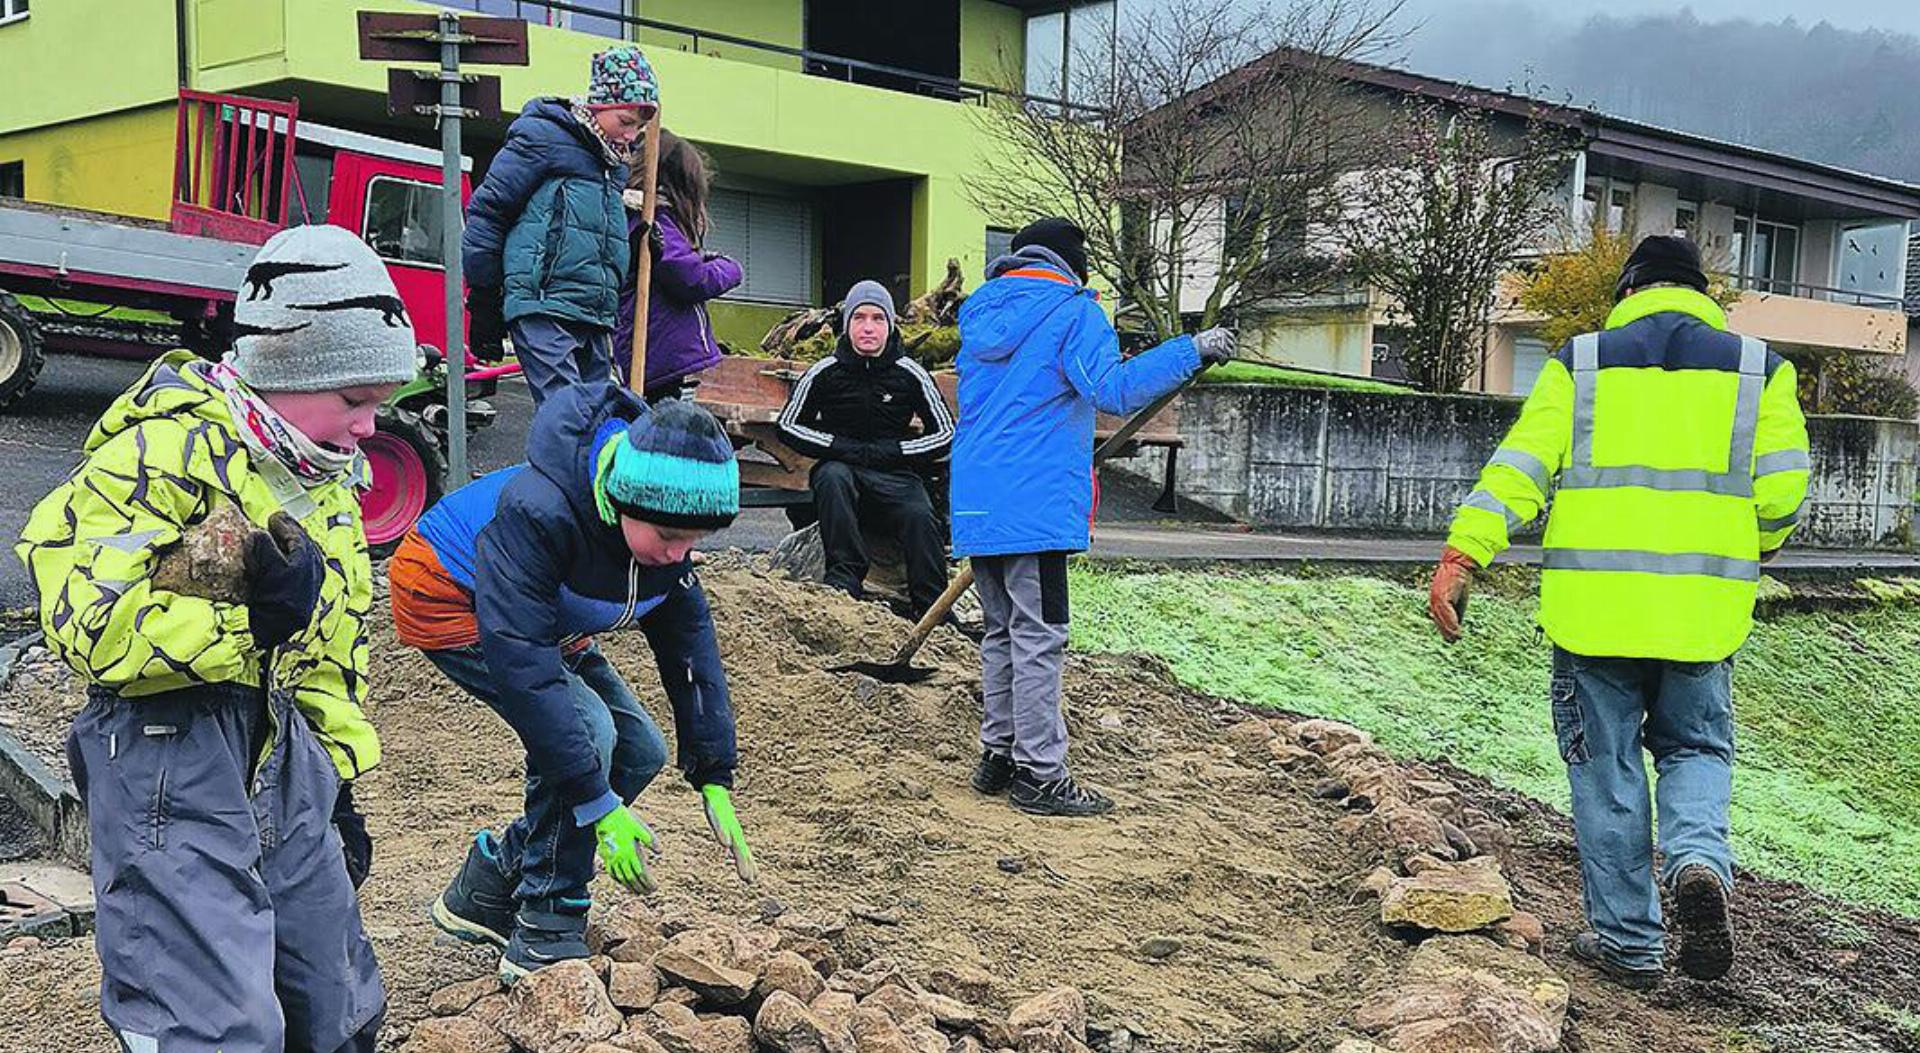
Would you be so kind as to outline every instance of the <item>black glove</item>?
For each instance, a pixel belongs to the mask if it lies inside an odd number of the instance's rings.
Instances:
[[[1232,360],[1235,350],[1236,336],[1233,330],[1221,327],[1216,327],[1201,332],[1195,336],[1195,342],[1203,367],[1223,364]]]
[[[473,287],[468,292],[466,304],[468,316],[468,346],[476,358],[483,362],[496,363],[505,358],[504,341],[506,335],[506,323],[504,319],[504,301],[502,289]]]
[[[248,537],[245,558],[250,629],[258,647],[268,651],[287,642],[311,622],[320,594],[325,567],[319,550],[296,520],[284,512],[277,512],[270,518],[267,531],[255,531]]]
[[[369,875],[373,856],[373,844],[366,827],[364,816],[358,812],[353,802],[350,781],[342,781],[333,811],[332,822],[341,837],[346,868],[352,885],[357,890],[363,885]]]

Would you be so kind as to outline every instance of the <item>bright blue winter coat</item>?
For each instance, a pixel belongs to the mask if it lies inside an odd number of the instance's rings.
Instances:
[[[629,257],[627,219],[621,196],[629,173],[625,166],[609,164],[598,139],[573,116],[568,99],[536,98],[527,104],[469,202],[462,246],[464,275],[470,287],[503,289],[505,320],[538,315],[612,330]]]
[[[960,311],[959,416],[952,457],[951,516],[954,555],[973,556],[1086,550],[1090,541],[1095,410],[1123,416],[1140,410],[1199,370],[1200,358],[1192,338],[1181,336],[1123,361],[1115,332],[1094,296],[1055,254],[1038,246],[1028,246],[988,267],[988,281],[968,298]]]

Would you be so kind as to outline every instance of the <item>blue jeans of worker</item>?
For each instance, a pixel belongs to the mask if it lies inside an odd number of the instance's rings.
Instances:
[[[1555,648],[1551,688],[1552,714],[1560,751],[1568,767],[1587,920],[1609,951],[1625,965],[1651,967],[1660,965],[1665,947],[1659,892],[1654,880],[1652,825],[1657,810],[1662,883],[1669,884],[1683,867],[1704,863],[1731,889],[1733,860],[1728,837],[1734,739],[1731,696],[1732,659],[1698,663],[1580,656]],[[1657,777],[1651,806],[1643,752],[1651,754]]]
[[[586,726],[614,794],[630,804],[666,764],[666,747],[660,729],[596,645],[564,658],[575,716]],[[529,764],[525,784],[524,814],[509,825],[501,840],[501,858],[510,878],[518,874],[516,899],[558,901],[554,909],[584,910],[589,900],[587,889],[592,875],[596,841],[593,829],[576,825],[568,804],[553,794]],[[498,712],[500,707],[494,681],[479,647],[424,652],[428,659],[458,685]]]
[[[515,354],[536,407],[555,392],[584,383],[606,383],[612,375],[612,333],[607,329],[533,314],[516,320],[509,326]]]

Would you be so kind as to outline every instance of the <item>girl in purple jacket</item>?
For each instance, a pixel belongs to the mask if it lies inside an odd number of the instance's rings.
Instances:
[[[651,403],[667,398],[691,398],[699,373],[717,364],[723,355],[706,312],[705,303],[737,287],[744,277],[741,265],[729,257],[701,250],[708,230],[709,172],[707,162],[696,146],[662,128],[657,173],[657,208],[653,234],[642,240],[642,171],[631,173],[627,195],[630,241],[636,255],[644,243],[655,253],[649,295],[644,396]],[[619,378],[628,383],[632,355],[636,265],[630,266],[620,300],[614,346]]]

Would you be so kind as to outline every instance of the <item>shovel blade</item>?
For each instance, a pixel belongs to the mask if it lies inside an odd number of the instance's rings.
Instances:
[[[910,684],[920,682],[932,676],[936,669],[916,666],[908,663],[886,663],[867,661],[857,661],[832,667],[827,670],[833,673],[855,673],[868,676],[883,683],[894,684]]]

